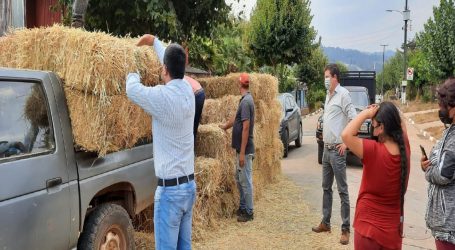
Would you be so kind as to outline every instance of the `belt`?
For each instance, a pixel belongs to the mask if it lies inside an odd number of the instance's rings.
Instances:
[[[335,143],[331,144],[326,143],[325,142],[324,147],[330,150],[338,149],[337,148],[337,146],[340,145],[339,143]]]
[[[190,175],[172,179],[168,179],[164,180],[165,179],[158,178],[158,186],[174,186],[190,182],[190,181],[194,180],[194,174],[190,174]]]

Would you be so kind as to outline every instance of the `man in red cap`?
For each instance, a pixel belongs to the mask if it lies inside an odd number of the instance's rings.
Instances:
[[[254,123],[254,115],[255,109],[253,99],[249,91],[249,75],[246,73],[241,73],[239,79],[239,87],[241,95],[242,95],[236,115],[229,120],[226,124],[220,125],[220,128],[226,130],[233,127],[232,136],[232,146],[236,151],[237,155],[236,160],[236,172],[235,177],[240,196],[240,206],[237,212],[239,222],[246,222],[254,219],[253,207],[253,189],[252,168],[255,150],[254,147],[253,135]]]

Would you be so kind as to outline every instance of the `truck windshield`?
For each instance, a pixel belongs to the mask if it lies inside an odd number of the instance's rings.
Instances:
[[[356,91],[354,92],[350,92],[350,94],[352,102],[355,106],[364,107],[368,106],[369,104],[368,97],[365,92],[362,92]]]

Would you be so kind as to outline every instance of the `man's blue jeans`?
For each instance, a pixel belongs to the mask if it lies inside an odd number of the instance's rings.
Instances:
[[[239,153],[237,153],[236,164],[236,170],[235,177],[237,185],[240,195],[240,209],[246,210],[248,214],[253,214],[253,175],[252,168],[254,155],[252,154],[245,155],[245,162],[243,167],[240,167],[239,162]]]
[[[195,201],[196,189],[195,180],[179,185],[166,187],[158,186],[155,193],[154,216],[155,245],[157,250],[164,249],[191,249],[191,245],[192,241],[191,237],[192,233],[192,215],[193,205]]]

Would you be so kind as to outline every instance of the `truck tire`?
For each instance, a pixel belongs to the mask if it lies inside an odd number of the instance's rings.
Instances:
[[[124,250],[135,249],[134,235],[134,231],[130,217],[124,208],[119,205],[107,203],[101,205],[92,212],[86,220],[85,224],[78,243],[78,249],[89,250],[113,249]]]
[[[297,148],[301,147],[302,145],[302,138],[303,134],[302,131],[303,133],[302,128],[302,124],[299,125],[299,130],[297,139],[295,140],[295,144]]]
[[[323,150],[323,145],[318,143],[318,163],[321,164],[322,164],[323,153],[324,149]]]

